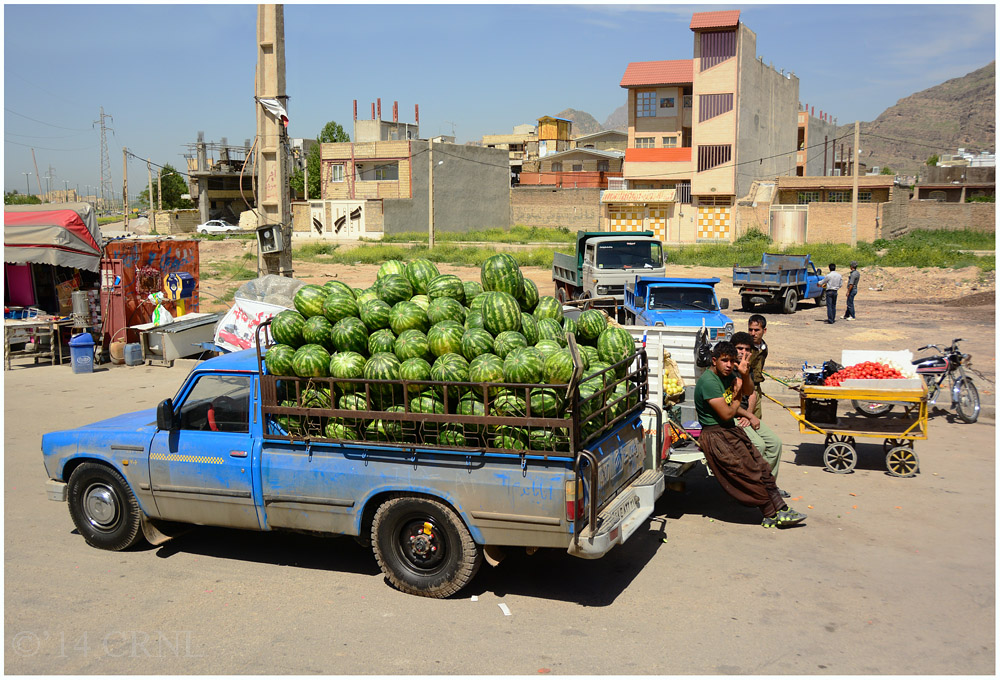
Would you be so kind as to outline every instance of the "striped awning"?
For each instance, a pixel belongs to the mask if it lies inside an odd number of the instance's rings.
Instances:
[[[619,203],[640,204],[663,203],[671,203],[676,202],[676,189],[652,189],[650,190],[610,190],[604,191],[601,197],[601,203]]]
[[[100,232],[92,206],[85,203],[67,203],[69,204],[8,205],[4,206],[4,261],[8,263],[35,263],[62,266],[99,272],[101,255]]]

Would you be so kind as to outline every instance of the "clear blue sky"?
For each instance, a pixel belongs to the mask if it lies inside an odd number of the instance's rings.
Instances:
[[[800,77],[800,101],[836,115],[839,123],[873,119],[900,98],[984,66],[996,57],[994,5],[459,5],[288,5],[284,7],[290,136],[314,138],[326,121],[337,120],[352,134],[352,101],[357,98],[360,118],[370,116],[370,103],[381,97],[383,118],[391,120],[392,102],[398,99],[401,121],[412,121],[414,103],[420,106],[421,136],[455,133],[460,143],[510,131],[512,127],[570,107],[590,113],[601,123],[624,102],[625,92],[618,84],[629,61],[691,58],[693,37],[688,28],[691,12],[739,8],[742,21],[756,32],[758,56]],[[97,186],[100,172],[98,118],[101,105],[113,118],[108,143],[115,191],[120,195],[123,145],[143,157],[184,169],[182,154],[202,129],[208,140],[239,144],[254,135],[255,5],[34,5],[4,5],[4,87],[5,189],[25,192],[33,145],[42,176],[52,167],[52,188]],[[131,160],[128,172],[137,192],[146,178],[145,164]]]

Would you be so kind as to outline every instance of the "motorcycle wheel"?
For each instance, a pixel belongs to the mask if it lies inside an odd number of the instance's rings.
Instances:
[[[960,418],[967,423],[973,423],[977,421],[980,413],[980,401],[977,389],[971,380],[966,379],[959,384],[956,405],[956,410]]]
[[[876,417],[890,412],[893,408],[893,404],[887,403],[852,400],[852,404],[857,412],[867,417]]]

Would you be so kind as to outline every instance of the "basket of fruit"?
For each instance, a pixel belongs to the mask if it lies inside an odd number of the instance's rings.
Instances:
[[[665,351],[663,357],[663,381],[664,403],[671,404],[680,401],[684,394],[685,386],[685,382],[681,375],[679,366],[671,356],[670,352]]]

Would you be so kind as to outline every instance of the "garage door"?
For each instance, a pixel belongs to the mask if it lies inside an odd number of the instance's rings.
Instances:
[[[644,210],[639,208],[621,208],[609,210],[610,226],[610,230],[614,232],[635,232],[644,230],[643,221],[643,214]]]
[[[653,231],[661,241],[667,241],[667,221],[669,214],[669,206],[656,206],[649,208],[649,229]]]
[[[698,228],[697,239],[729,241],[730,234],[731,206],[698,206]]]

